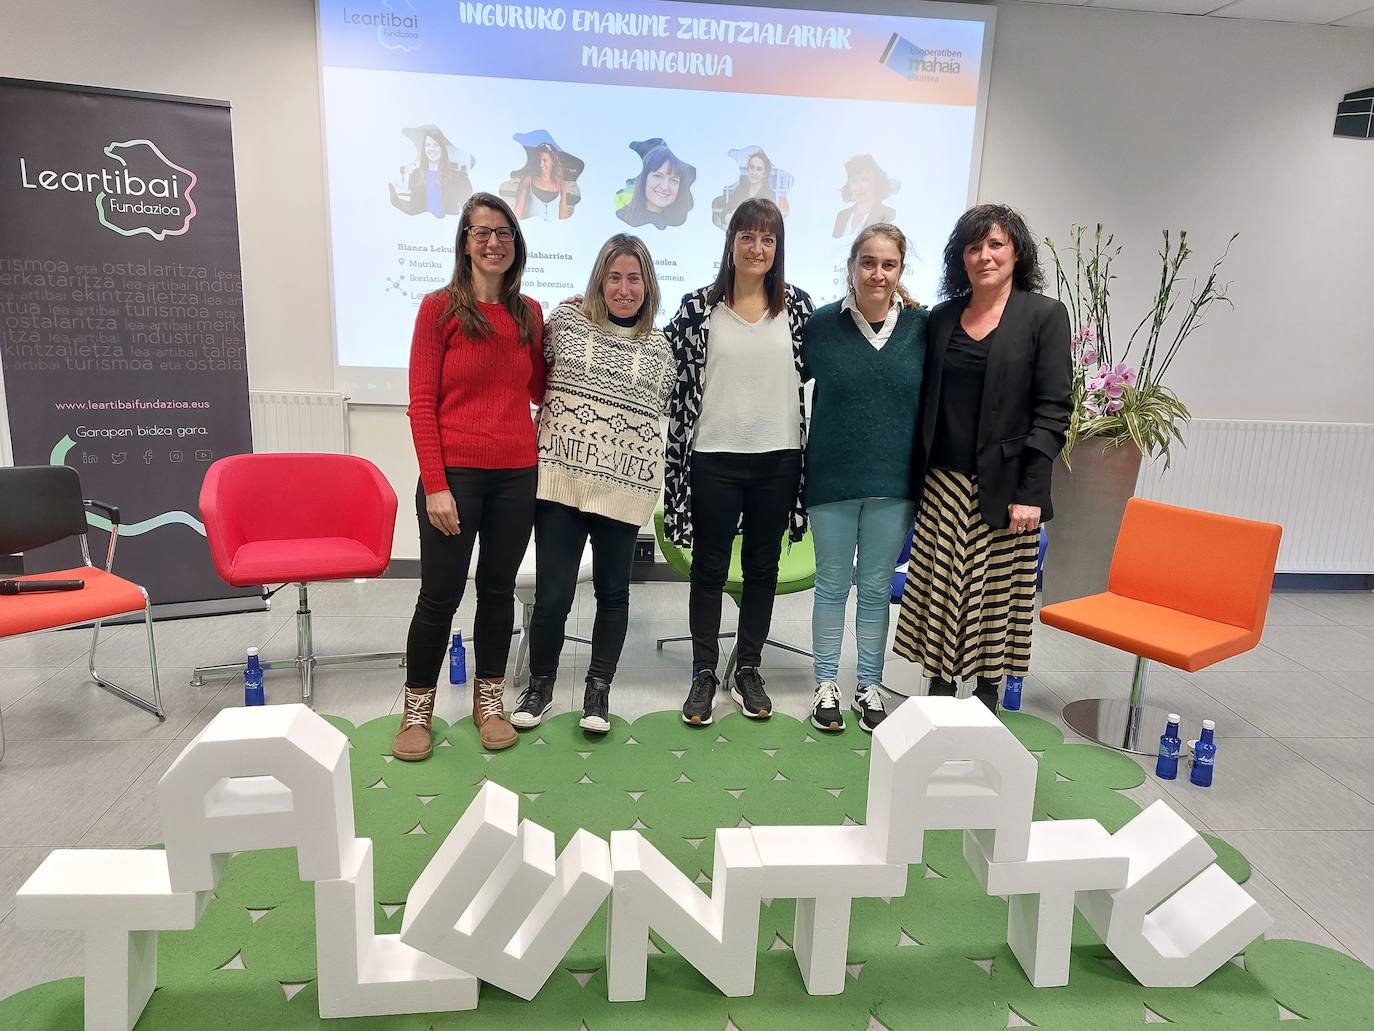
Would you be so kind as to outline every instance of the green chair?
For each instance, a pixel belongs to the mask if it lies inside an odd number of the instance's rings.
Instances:
[[[813,589],[815,574],[815,554],[809,529],[801,541],[786,547],[786,535],[780,542],[779,577],[774,596],[787,595]],[[684,579],[690,579],[692,556],[690,548],[682,548],[665,538],[663,510],[655,512],[654,522],[659,547],[667,564]],[[741,561],[741,537],[737,535],[734,540],[727,579],[723,590],[739,605],[743,587],[743,577]],[[765,645],[811,658],[812,653],[804,649],[768,638]],[[725,668],[724,681],[728,682],[733,672],[737,657],[737,645],[731,649]],[[690,635],[657,639],[657,648],[661,652],[665,643],[691,640]],[[720,633],[721,638],[736,638],[736,632]]]

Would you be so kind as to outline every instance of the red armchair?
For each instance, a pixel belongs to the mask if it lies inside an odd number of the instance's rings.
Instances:
[[[7,500],[0,507],[0,555],[24,552],[76,536],[79,542],[83,566],[16,578],[22,580],[84,580],[84,588],[74,591],[0,596],[0,638],[90,624],[94,624],[87,665],[91,677],[99,686],[162,720],[165,716],[160,693],[150,600],[144,587],[111,574],[120,521],[119,509],[102,502],[83,499],[77,471],[61,466],[0,467],[0,495]],[[141,611],[145,621],[153,698],[144,699],[100,675],[94,661],[103,619]],[[104,568],[92,565],[86,533],[88,508],[99,510],[112,524]],[[0,759],[4,753],[3,725],[0,721]]]
[[[376,467],[365,459],[347,454],[243,454],[218,460],[208,469],[199,500],[213,561],[220,576],[234,587],[295,583],[298,589],[296,658],[261,662],[265,670],[293,667],[299,671],[303,701],[310,705],[315,666],[404,659],[403,651],[325,656],[314,654],[307,583],[379,576],[389,563],[397,505],[396,494]],[[206,674],[242,673],[244,663],[197,667],[191,684],[202,685]]]

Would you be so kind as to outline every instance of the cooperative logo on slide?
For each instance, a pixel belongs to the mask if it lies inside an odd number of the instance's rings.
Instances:
[[[31,167],[26,157],[20,156],[20,184],[23,189],[93,195],[98,220],[102,226],[122,236],[147,235],[158,241],[186,234],[197,210],[191,193],[199,178],[196,173],[171,161],[153,141],[145,139],[112,142],[103,148],[103,154],[116,164],[93,169],[59,169]]]
[[[345,25],[375,26],[377,41],[385,49],[407,52],[417,50],[422,46],[420,18],[411,0],[382,0],[381,10],[363,11],[350,11],[346,6],[341,10]]]

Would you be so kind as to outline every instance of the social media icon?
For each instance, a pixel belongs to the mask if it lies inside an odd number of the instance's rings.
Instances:
[[[115,452],[111,454],[111,461],[113,465],[120,465],[124,464],[128,456],[128,452]]]
[[[208,449],[197,449],[194,453],[194,460],[198,462],[211,462],[213,459],[212,451]]]
[[[145,450],[143,457],[143,461],[145,465],[151,465],[152,463],[154,454],[152,450]]]
[[[82,452],[82,460],[83,464],[96,464],[98,460],[97,456],[87,452]]]
[[[184,459],[184,453],[180,450],[174,450],[169,453],[169,461],[173,463],[181,463]]]

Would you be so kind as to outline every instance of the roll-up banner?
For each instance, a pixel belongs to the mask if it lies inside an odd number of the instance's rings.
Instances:
[[[145,585],[159,611],[231,610],[261,605],[257,589],[232,589],[213,569],[197,502],[205,471],[216,458],[252,450],[230,111],[225,102],[0,78],[0,345],[10,460],[17,465],[68,465],[79,471],[84,495],[119,506],[122,515],[114,572]],[[72,565],[70,546],[53,545],[24,555],[26,574]],[[109,521],[90,513],[92,557],[102,558]]]

